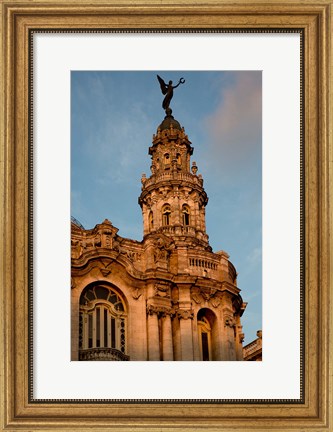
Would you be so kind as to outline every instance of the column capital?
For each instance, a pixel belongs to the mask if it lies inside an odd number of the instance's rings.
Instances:
[[[176,313],[177,313],[177,315],[178,319],[182,319],[186,320],[189,319],[193,319],[194,317],[194,311],[191,309],[178,309]]]
[[[152,315],[155,314],[159,316],[159,317],[163,317],[169,315],[171,316],[175,314],[175,310],[174,309],[170,307],[156,305],[148,304],[146,310],[148,315]]]

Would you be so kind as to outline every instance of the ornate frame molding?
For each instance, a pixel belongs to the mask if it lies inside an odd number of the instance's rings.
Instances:
[[[2,316],[1,327],[1,430],[73,430],[153,430],[227,430],[328,431],[333,429],[332,387],[332,316],[329,306],[332,301],[332,270],[330,261],[332,245],[330,238],[332,190],[328,183],[332,180],[332,54],[331,50],[332,16],[332,0],[314,1],[284,1],[277,3],[272,0],[257,3],[225,0],[187,1],[164,0],[163,4],[155,0],[118,2],[114,0],[83,0],[75,1],[49,0],[28,2],[12,0],[2,0],[1,94],[5,95],[1,115],[1,160],[5,161],[0,185],[4,198],[1,208],[1,222],[3,245],[1,305]],[[29,110],[29,33],[35,29],[72,30],[82,29],[154,29],[190,31],[194,29],[249,29],[254,30],[268,28],[283,32],[291,28],[302,29],[304,36],[304,108],[305,176],[303,180],[305,193],[305,287],[304,400],[293,403],[268,401],[264,403],[257,401],[199,401],[195,404],[191,400],[173,401],[154,400],[135,402],[131,401],[111,402],[93,400],[86,402],[77,400],[63,401],[48,400],[40,401],[30,399],[30,356],[28,343],[33,324],[28,322],[28,297],[30,257],[32,240],[29,236],[29,199],[31,162],[28,146],[31,121]]]

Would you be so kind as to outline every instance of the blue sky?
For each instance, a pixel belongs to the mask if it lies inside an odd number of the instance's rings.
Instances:
[[[226,250],[238,273],[238,283],[243,299],[248,305],[242,319],[245,336],[245,344],[256,338],[256,331],[262,328],[262,124],[262,77],[260,71],[152,71],[125,72],[91,71],[72,71],[71,76],[71,213],[88,230],[107,218],[119,229],[118,235],[141,241],[143,235],[141,210],[137,200],[141,190],[141,176],[144,172],[149,178],[151,161],[148,151],[152,137],[165,115],[161,105],[163,99],[156,76],[157,73],[166,81],[171,80],[176,84],[181,76],[187,81],[175,90],[171,106],[174,116],[185,129],[194,148],[192,160],[197,162],[198,172],[202,174],[209,201],[206,210],[207,231],[213,251]]]

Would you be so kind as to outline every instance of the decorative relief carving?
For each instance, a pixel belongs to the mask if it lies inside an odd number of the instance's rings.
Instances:
[[[221,299],[218,297],[213,298],[211,299],[211,303],[214,308],[217,308],[221,303]]]
[[[172,316],[175,314],[175,310],[174,309],[170,307],[162,306],[157,305],[147,304],[147,314],[150,315],[157,314],[159,317]]]
[[[192,293],[192,297],[193,301],[197,304],[201,304],[202,303],[202,299],[200,295],[198,293],[194,293],[193,295]]]
[[[185,320],[189,319],[193,319],[194,317],[194,312],[193,310],[183,309],[179,309],[176,311],[178,319],[185,319]]]
[[[155,264],[162,261],[164,262],[168,260],[168,251],[163,248],[158,248],[158,249],[154,251],[154,260]]]
[[[106,248],[111,248],[111,243],[112,245],[111,241],[111,237],[108,233],[105,237],[105,244]]]
[[[129,249],[124,245],[118,242],[114,242],[113,249],[113,250],[117,251],[120,254],[125,256],[132,261],[140,261],[141,257],[141,253]]]
[[[107,276],[111,273],[111,269],[105,268],[101,268],[100,270],[103,276],[105,277]]]
[[[244,342],[245,337],[244,333],[240,333],[239,336],[239,342],[242,343]]]
[[[82,248],[79,240],[76,240],[72,239],[71,242],[71,258],[73,258],[75,259],[80,257],[82,253]]]
[[[98,233],[95,237],[89,238],[89,237],[81,241],[81,247],[85,249],[99,247],[101,246],[101,237]]]
[[[136,289],[133,289],[132,293],[132,297],[136,300],[137,300],[141,297],[142,293],[140,289],[138,288],[134,288]]]
[[[233,318],[234,317],[226,316],[225,319],[225,326],[227,327],[234,328],[235,326],[235,322]]]
[[[217,289],[209,288],[201,288],[200,291],[201,294],[204,299],[204,300],[208,301],[216,295]]]
[[[101,235],[99,234],[92,236],[86,236],[86,233],[84,233],[84,237],[79,239],[77,238],[72,238],[71,241],[71,254],[72,258],[79,258],[86,249],[93,249],[99,247],[101,247]]]
[[[155,285],[155,296],[167,298],[170,298],[170,287],[168,283],[158,282]]]
[[[169,239],[165,237],[159,236],[155,241],[154,260],[155,264],[162,263],[164,263],[164,265],[167,265],[169,260],[169,256],[174,246],[172,241]]]
[[[191,297],[193,301],[197,304],[201,304],[204,300],[204,302],[208,302],[215,308],[219,307],[222,303],[221,296],[220,292],[217,289],[213,288],[207,288],[202,287],[198,288],[195,288],[192,292]]]

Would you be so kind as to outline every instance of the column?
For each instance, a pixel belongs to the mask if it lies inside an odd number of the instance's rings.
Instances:
[[[236,351],[235,342],[236,344],[235,336],[234,325],[235,327],[234,320],[231,318],[225,318],[224,322],[225,326],[226,341],[227,351],[228,360],[236,360]]]
[[[236,319],[236,358],[238,361],[242,361],[243,359],[243,348],[244,334],[242,331],[242,327],[240,319],[240,316],[237,316]]]
[[[148,361],[159,361],[160,359],[159,340],[159,336],[158,317],[156,312],[153,306],[149,305],[147,308],[148,316]]]
[[[149,212],[145,204],[143,204],[142,208],[143,226],[144,235],[148,234],[149,230],[149,225],[148,216]]]
[[[201,217],[199,207],[199,203],[197,199],[194,203],[194,213],[195,223],[195,227],[197,230],[201,230]]]
[[[178,310],[177,313],[180,320],[180,326],[181,348],[181,359],[184,361],[194,361],[193,352],[193,344],[192,327],[193,311],[187,310]]]
[[[173,350],[172,329],[171,318],[170,314],[165,314],[165,315],[162,319],[162,343],[163,357],[163,361],[174,361]]]
[[[177,361],[181,361],[181,349],[180,330],[180,324],[178,319],[174,318],[172,321],[172,330],[173,338],[174,356],[174,360]]]
[[[201,360],[199,342],[198,331],[197,324],[197,320],[193,321],[193,323],[194,328],[193,331],[193,347],[194,359],[195,361],[199,361]]]

